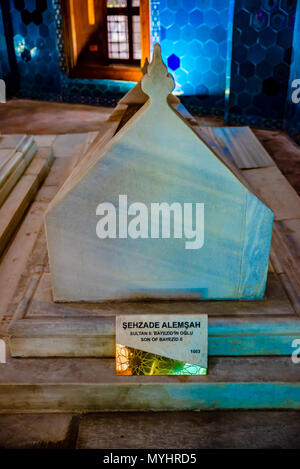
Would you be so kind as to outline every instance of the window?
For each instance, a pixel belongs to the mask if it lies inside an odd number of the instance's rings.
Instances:
[[[127,61],[131,63],[135,61],[139,64],[141,57],[141,38],[140,21],[139,0],[107,0],[107,20],[108,42],[108,60],[116,60]]]
[[[139,80],[141,76],[140,68],[146,57],[149,57],[150,47],[149,22],[149,0],[65,0],[63,10],[65,45],[67,59],[70,75],[85,78],[108,78],[130,80]]]

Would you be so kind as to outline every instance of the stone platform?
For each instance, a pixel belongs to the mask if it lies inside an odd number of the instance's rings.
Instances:
[[[199,126],[183,106],[179,105],[177,110],[228,165],[234,166],[239,175],[273,210],[275,218],[266,294],[264,300],[252,301],[171,301],[81,303],[54,303],[52,298],[51,282],[44,231],[42,227],[29,256],[30,260],[25,267],[13,301],[6,312],[6,323],[11,322],[8,330],[12,355],[22,357],[49,357],[53,356],[72,357],[113,357],[114,353],[115,315],[124,313],[133,314],[150,313],[209,314],[209,356],[255,355],[292,355],[292,340],[300,337],[300,302],[299,298],[300,286],[299,252],[300,248],[300,198],[279,170],[272,159],[248,128],[209,128]],[[115,132],[120,121],[126,121],[126,107],[123,103],[112,115],[104,133],[100,138],[93,136],[94,140],[89,149],[86,158],[98,148]],[[60,172],[58,157],[51,174],[51,194],[47,194],[50,200],[66,177]],[[80,165],[81,159],[77,156],[68,166]],[[240,152],[244,157],[239,159]]]
[[[11,354],[15,357],[113,357],[115,353],[115,316],[121,314],[166,314],[171,311],[175,314],[209,314],[209,325],[208,352],[210,356],[267,355],[290,355],[293,349],[291,347],[292,341],[300,336],[300,323],[278,277],[275,272],[269,273],[267,290],[265,299],[257,301],[229,301],[223,302],[175,301],[95,303],[56,303],[52,302],[50,273],[36,272],[15,312],[15,318],[9,329]],[[35,253],[31,256],[36,259],[39,255]]]
[[[0,413],[7,413],[120,411],[210,410],[221,409],[300,409],[300,366],[294,365],[289,357],[228,357],[216,358],[210,357],[209,362],[209,375],[203,376],[115,376],[114,359],[73,358],[21,359],[9,358],[6,365],[2,365],[0,379]]]
[[[3,258],[0,268],[0,283],[3,293],[0,299],[2,336],[6,337],[9,356],[6,365],[1,365],[0,386],[0,409],[1,413],[42,412],[69,412],[134,410],[267,409],[300,409],[300,365],[293,364],[291,357],[293,339],[300,338],[299,299],[300,206],[299,197],[273,162],[264,155],[261,163],[251,156],[241,164],[248,169],[238,168],[241,174],[255,190],[261,194],[275,214],[275,219],[267,288],[265,299],[253,302],[180,301],[109,303],[96,304],[54,303],[51,296],[50,278],[43,226],[43,214],[74,162],[71,158],[72,136],[62,136],[54,154],[55,158],[52,168]],[[181,314],[204,313],[209,314],[209,375],[200,377],[116,377],[114,372],[114,319],[116,314],[150,312],[157,313],[174,311]],[[199,126],[198,130],[205,133],[212,144],[216,143],[223,158],[228,158],[228,152],[220,149],[231,148],[224,132],[221,142],[211,133]],[[95,135],[74,138],[75,147],[79,140],[91,142]],[[82,148],[78,148],[75,160],[79,161]]]

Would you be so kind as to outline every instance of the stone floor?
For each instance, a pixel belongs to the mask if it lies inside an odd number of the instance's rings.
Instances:
[[[4,134],[16,134],[20,133],[37,134],[57,134],[72,133],[89,132],[97,130],[101,124],[111,112],[113,108],[98,107],[82,105],[25,100],[13,99],[4,104],[0,104],[0,131]]]
[[[298,193],[300,196],[300,146],[298,145],[283,132],[281,131],[264,130],[258,129],[260,130],[254,130],[257,137],[275,161],[282,173],[283,173],[290,183]]]
[[[83,414],[79,415],[65,414],[36,414],[0,415],[0,448],[119,448],[129,449],[148,448],[200,449],[205,448],[300,448],[300,412],[288,411],[218,411],[214,412],[116,413]],[[0,132],[5,133],[27,133],[41,135],[90,132],[98,130],[111,111],[111,108],[101,108],[78,105],[62,104],[20,100],[13,100],[0,106]],[[295,189],[300,193],[300,148],[281,131],[254,130],[257,136],[269,152]],[[202,125],[223,125],[222,120],[197,116]],[[59,140],[56,151],[64,142]]]
[[[0,449],[27,449],[31,448],[66,449],[185,449],[223,448],[274,449],[300,448],[300,413],[292,411],[218,411],[212,412],[116,413],[85,414],[81,415],[62,414],[0,415]]]

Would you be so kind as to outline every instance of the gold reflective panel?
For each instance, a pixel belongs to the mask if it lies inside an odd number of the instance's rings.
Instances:
[[[135,375],[133,376],[143,375],[207,375],[207,369],[194,364],[190,364],[155,354],[143,351],[118,344],[116,344],[116,374],[124,376],[127,375]]]

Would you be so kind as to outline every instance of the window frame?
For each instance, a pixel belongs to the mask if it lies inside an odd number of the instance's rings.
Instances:
[[[132,29],[132,24],[128,24],[128,33],[131,28],[131,36],[129,36],[130,59],[108,59],[106,64],[100,63],[95,63],[82,66],[77,63],[77,58],[74,53],[76,46],[74,43],[74,26],[71,22],[71,18],[74,13],[72,10],[73,0],[61,0],[65,51],[67,71],[70,78],[88,78],[107,79],[131,81],[139,81],[142,77],[141,67],[146,59],[150,54],[150,23],[149,0],[140,0],[140,7],[131,7],[131,18],[139,8],[141,32],[141,60],[133,59],[133,44],[131,39],[133,38]],[[128,7],[106,8],[105,14],[106,19],[105,23],[107,28],[107,15],[114,15],[113,12],[118,11],[118,14],[123,15],[125,10],[129,11]],[[105,33],[107,40],[106,46],[108,47],[108,38],[106,29]],[[108,52],[106,49],[105,53],[108,58]],[[132,21],[127,22],[132,23]]]
[[[125,59],[109,58],[109,54],[107,50],[107,62],[111,63],[133,64],[138,66],[140,61],[139,59],[133,59],[133,29],[132,24],[133,20],[133,16],[137,15],[141,17],[140,7],[132,7],[132,0],[127,0],[127,7],[106,7],[106,25],[108,25],[108,16],[126,16],[128,23],[128,38],[129,54],[129,58]],[[108,29],[106,35],[108,39]],[[107,38],[107,45],[109,41]]]

